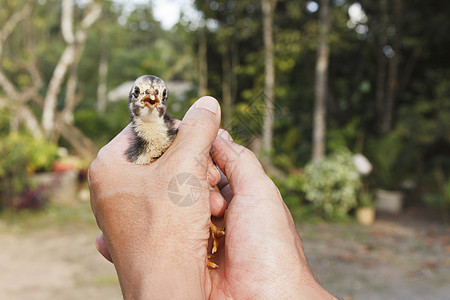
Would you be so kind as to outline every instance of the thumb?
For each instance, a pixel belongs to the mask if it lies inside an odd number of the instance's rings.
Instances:
[[[186,154],[198,157],[198,159],[207,159],[205,154],[209,154],[210,148],[216,137],[220,126],[221,113],[219,103],[212,97],[202,97],[193,104],[184,117],[178,129],[178,133],[173,144],[169,149],[173,148]]]

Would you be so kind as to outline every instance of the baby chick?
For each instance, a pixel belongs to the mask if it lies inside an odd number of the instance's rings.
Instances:
[[[129,108],[134,136],[130,146],[126,152],[128,159],[133,162],[139,164],[147,164],[159,158],[167,149],[171,144],[176,135],[177,131],[174,127],[174,120],[167,112],[167,105],[168,91],[165,82],[161,79],[152,75],[144,75],[136,79],[129,95]]]
[[[144,75],[136,79],[129,94],[129,108],[133,132],[133,139],[130,146],[126,151],[126,155],[131,162],[144,165],[152,162],[159,158],[168,148],[173,141],[178,131],[174,126],[174,120],[167,112],[167,105],[168,91],[165,82],[161,79],[152,75]],[[219,239],[225,235],[225,226],[218,228],[211,221],[210,226],[213,243],[212,254],[216,254],[218,247]],[[207,263],[208,267],[215,268],[219,267],[215,263],[208,261]],[[213,257],[210,254],[208,258]]]

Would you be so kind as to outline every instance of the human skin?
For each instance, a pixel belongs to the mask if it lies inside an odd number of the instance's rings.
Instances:
[[[213,165],[208,151],[217,135],[220,122],[220,107],[215,99],[205,97],[198,100],[188,112],[180,124],[177,136],[170,148],[156,161],[149,165],[139,165],[128,162],[124,154],[130,143],[132,132],[129,126],[98,152],[98,156],[89,168],[88,177],[91,194],[91,205],[98,224],[104,235],[106,243],[117,272],[123,294],[126,299],[140,299],[161,298],[165,299],[184,298],[196,299],[207,298],[207,287],[210,283],[206,262],[211,209],[210,202],[217,193],[210,191],[210,186],[217,184],[220,178],[217,170]],[[201,182],[201,191],[199,199],[193,205],[186,207],[177,206],[170,200],[167,189],[170,181],[179,173],[190,173]]]
[[[317,283],[308,266],[294,222],[277,188],[264,171],[260,163],[251,151],[235,143],[227,132],[219,129],[220,119],[220,110],[215,98],[203,97],[190,109],[181,123],[177,137],[167,152],[155,162],[147,166],[137,166],[129,163],[123,156],[123,151],[128,147],[130,132],[127,128],[101,150],[89,171],[92,207],[102,233],[96,241],[97,247],[106,258],[114,262],[125,298],[175,298],[198,299],[202,298],[223,299],[335,299]],[[176,174],[190,172],[202,182],[201,198],[191,207],[178,207],[169,200],[167,194],[168,183]],[[214,260],[219,265],[219,269],[207,269],[206,264],[209,233],[209,223],[211,215],[221,216],[226,205],[221,195],[227,200],[228,205],[225,237]],[[211,156],[222,172],[220,181],[209,154],[212,145]],[[217,184],[220,189],[220,195],[209,187]]]

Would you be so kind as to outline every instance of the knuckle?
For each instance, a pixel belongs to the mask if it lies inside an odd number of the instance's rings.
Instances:
[[[88,169],[88,182],[92,182],[93,178],[94,178],[100,174],[105,174],[105,169],[107,164],[105,160],[106,155],[105,153],[106,149],[106,145],[98,152],[97,157],[93,160]]]
[[[244,159],[256,162],[260,163],[257,157],[254,152],[247,148],[237,144],[238,150],[240,154],[240,156]]]

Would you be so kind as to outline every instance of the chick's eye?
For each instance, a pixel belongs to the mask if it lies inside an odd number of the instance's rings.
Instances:
[[[163,95],[163,98],[166,98],[167,93],[165,88],[163,91],[162,97]]]
[[[140,93],[140,91],[139,87],[135,87],[134,90],[133,96],[134,94],[135,98],[136,96],[137,98]]]

